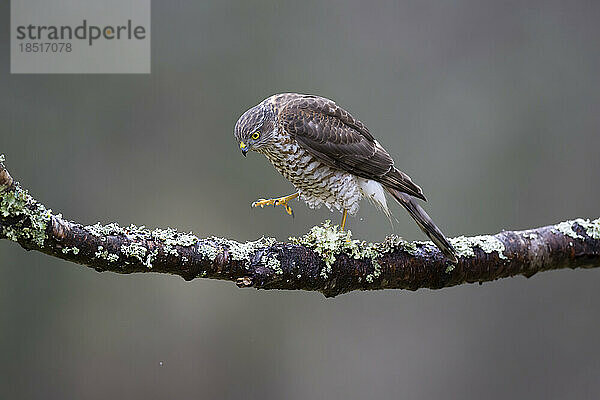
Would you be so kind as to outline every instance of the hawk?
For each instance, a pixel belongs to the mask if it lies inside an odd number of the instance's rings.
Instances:
[[[285,93],[271,96],[248,110],[240,117],[235,126],[234,135],[244,156],[251,150],[263,154],[284,177],[291,182],[297,191],[290,195],[277,198],[257,200],[251,206],[282,205],[288,214],[294,215],[288,201],[299,197],[304,200],[311,209],[324,205],[331,210],[336,209],[342,212],[341,230],[345,227],[347,215],[358,212],[361,199],[366,197],[390,217],[385,192],[389,194],[405,208],[421,229],[453,264],[457,262],[454,248],[416,200],[427,201],[421,188],[412,181],[410,177],[396,168],[393,159],[372,135],[364,124],[331,100],[320,96],[291,93]]]

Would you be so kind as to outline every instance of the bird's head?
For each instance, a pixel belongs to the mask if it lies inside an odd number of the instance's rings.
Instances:
[[[243,155],[245,156],[249,150],[260,151],[270,144],[272,138],[275,130],[274,113],[270,106],[263,102],[246,111],[238,120],[235,126],[234,133],[235,138]]]

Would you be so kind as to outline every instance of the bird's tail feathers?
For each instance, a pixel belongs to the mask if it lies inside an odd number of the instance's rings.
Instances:
[[[456,251],[452,245],[421,206],[409,195],[392,188],[386,187],[387,191],[405,208],[421,229],[453,264],[457,264]]]

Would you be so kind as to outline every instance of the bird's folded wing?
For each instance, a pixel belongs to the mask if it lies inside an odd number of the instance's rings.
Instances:
[[[375,140],[363,123],[356,119],[349,113],[330,100],[316,96],[304,96],[291,101],[284,107],[279,116],[279,122],[286,131],[305,149],[316,158],[328,165],[367,179],[371,179],[421,199],[425,200],[421,188],[412,182],[408,176],[395,168],[393,160],[386,150]]]

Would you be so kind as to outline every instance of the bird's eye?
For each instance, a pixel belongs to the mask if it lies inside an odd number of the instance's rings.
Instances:
[[[257,131],[258,132],[254,132],[251,137],[252,137],[252,139],[256,140],[260,137],[260,133]]]

